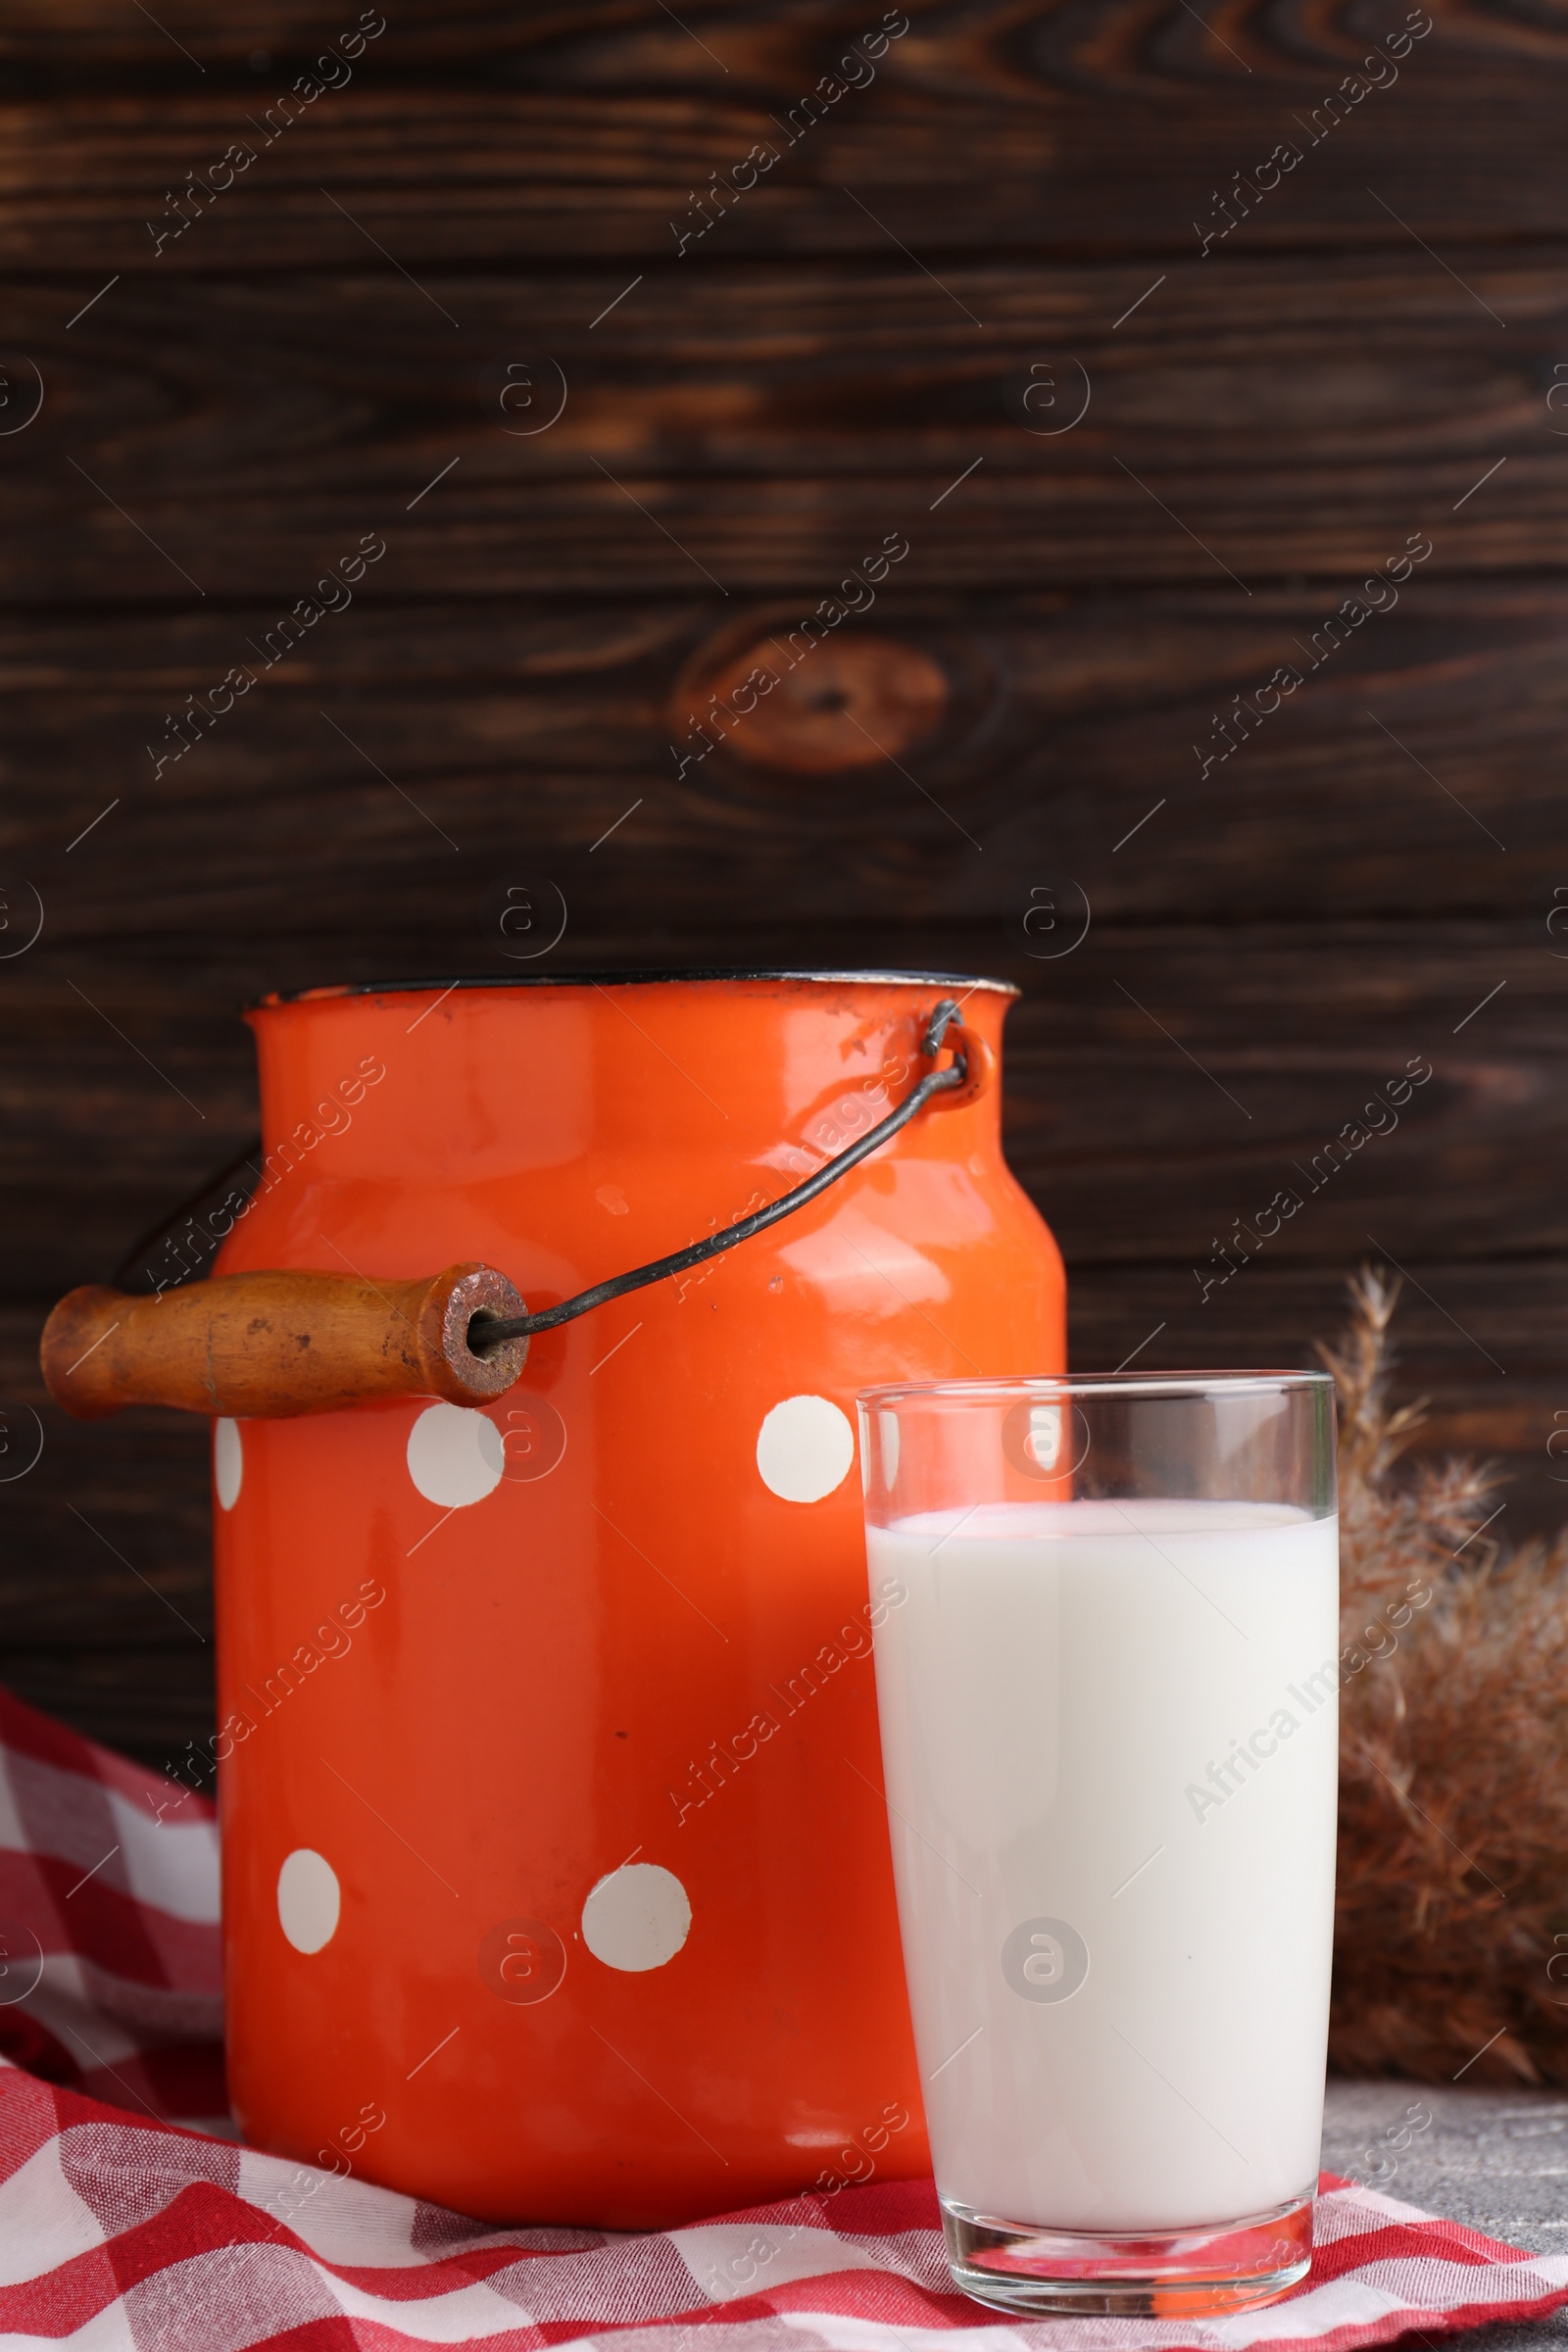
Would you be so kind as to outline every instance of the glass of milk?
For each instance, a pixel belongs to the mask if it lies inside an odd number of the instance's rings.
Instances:
[[[1336,1840],[1339,1618],[1334,1386],[1316,1372],[945,1382],[863,1391],[859,1411],[881,1741],[905,1963],[948,2250],[956,2283],[987,2305],[1018,2313],[1196,2315],[1240,2310],[1280,2296],[1308,2270],[1324,2096]]]

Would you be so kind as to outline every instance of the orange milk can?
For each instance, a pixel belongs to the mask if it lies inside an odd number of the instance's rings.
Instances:
[[[543,1308],[749,1218],[825,1166],[941,1066],[949,1090],[803,1205],[717,1254],[534,1332],[494,1395],[440,1391],[419,1368],[392,1369],[416,1394],[320,1389],[331,1333],[290,1325],[280,1378],[318,1387],[278,1403],[219,1381],[210,1331],[174,1400],[213,1412],[220,1740],[229,2087],[246,2140],[486,2219],[647,2229],[851,2179],[913,2177],[929,2169],[887,1847],[870,1629],[902,1594],[867,1589],[853,1400],[868,1383],[1064,1370],[1064,1285],[1055,1244],[1002,1159],[998,1062],[1010,987],[996,981],[881,973],[721,973],[322,990],[256,1008],[264,1127],[262,1177],[202,1292],[241,1301],[261,1269],[310,1269],[371,1311],[449,1263],[481,1312]],[[166,1347],[192,1300],[172,1290],[142,1318]],[[224,1347],[284,1344],[259,1312]]]

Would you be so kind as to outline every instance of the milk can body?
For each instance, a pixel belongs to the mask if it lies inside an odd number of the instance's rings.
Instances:
[[[218,1272],[300,1266],[394,1278],[482,1258],[539,1308],[728,1224],[793,1186],[909,1093],[932,1005],[956,995],[983,1066],[959,1100],[932,1106],[808,1206],[721,1257],[535,1337],[519,1386],[480,1410],[417,1398],[215,1427],[220,1798],[230,2090],[248,2140],[487,2219],[658,2227],[844,2178],[906,2178],[929,2169],[883,1815],[871,1646],[874,1612],[900,1603],[867,1588],[854,1425],[856,1392],[869,1383],[1064,1369],[1064,1291],[1057,1250],[1001,1157],[998,1060],[1008,988],[901,974],[605,978],[321,992],[257,1008],[265,1148],[261,1185],[224,1245]]]

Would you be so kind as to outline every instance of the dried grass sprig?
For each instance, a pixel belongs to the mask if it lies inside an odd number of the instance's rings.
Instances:
[[[1463,1459],[1421,1465],[1396,1479],[1395,1469],[1425,1417],[1422,1402],[1390,1408],[1390,1326],[1400,1285],[1369,1267],[1351,1282],[1352,1321],[1337,1348],[1319,1350],[1336,1380],[1341,1405],[1342,1571],[1341,1811],[1331,2064],[1347,2074],[1401,2074],[1427,2081],[1568,2083],[1568,1535],[1509,1546],[1486,1524],[1495,1509],[1496,1472]]]

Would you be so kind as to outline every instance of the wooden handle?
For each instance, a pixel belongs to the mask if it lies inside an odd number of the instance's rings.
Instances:
[[[92,1285],[74,1290],[56,1305],[41,1336],[40,1362],[50,1395],[78,1418],[103,1417],[130,1404],[158,1404],[210,1416],[285,1417],[328,1411],[371,1397],[428,1395],[464,1405],[484,1401],[507,1391],[519,1376],[528,1350],[526,1336],[479,1357],[467,1347],[468,1320],[479,1311],[510,1318],[527,1312],[523,1300],[504,1275],[480,1263],[467,1263],[429,1278],[385,1282],[308,1270],[264,1271],[216,1277],[146,1298]]]

